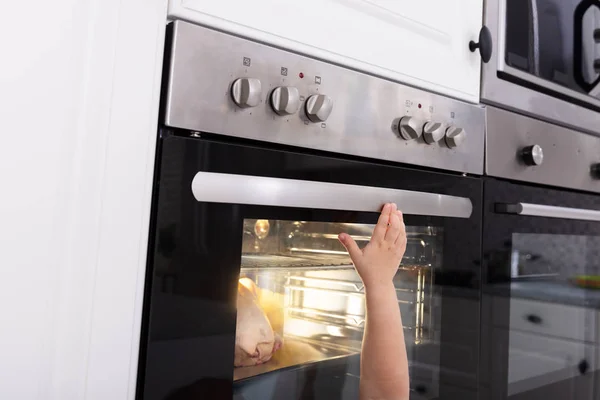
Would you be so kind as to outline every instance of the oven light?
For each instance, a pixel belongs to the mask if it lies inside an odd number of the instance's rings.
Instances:
[[[270,225],[268,220],[257,220],[254,227],[254,232],[257,238],[263,240],[261,239],[265,239],[269,235]]]

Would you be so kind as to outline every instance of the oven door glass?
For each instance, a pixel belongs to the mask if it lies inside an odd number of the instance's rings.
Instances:
[[[593,0],[501,0],[505,13],[504,24],[499,24],[505,28],[505,43],[504,54],[505,68],[503,72],[507,78],[515,78],[521,82],[526,82],[550,94],[557,94],[562,97],[566,96],[599,106],[600,95],[600,2]]]
[[[402,317],[410,367],[411,389],[413,399],[461,398],[476,399],[479,345],[480,200],[482,184],[475,179],[346,160],[169,136],[161,141],[159,169],[154,207],[138,391],[138,398],[149,399],[358,399],[360,353],[365,321],[364,287],[337,235],[346,231],[363,247],[369,240],[381,206],[385,201],[396,201],[404,212],[409,244],[394,281]]]
[[[482,320],[482,364],[487,370],[481,383],[499,399],[594,399],[594,382],[598,380],[600,342],[596,319],[600,305],[600,207],[597,196],[491,181],[485,184],[485,209],[490,211],[484,217],[484,251],[486,266]]]

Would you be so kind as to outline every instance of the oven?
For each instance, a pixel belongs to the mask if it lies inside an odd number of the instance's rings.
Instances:
[[[166,49],[163,100],[158,143],[137,392],[137,399],[358,399],[361,343],[365,321],[364,288],[344,248],[337,240],[338,233],[347,232],[361,245],[368,243],[382,204],[395,201],[404,214],[408,238],[407,249],[394,282],[402,316],[410,370],[411,399],[477,399],[479,369],[482,181],[483,163],[484,110],[478,106],[435,95],[180,21],[169,25]],[[271,358],[258,364],[252,359],[252,350],[262,345]]]
[[[480,379],[482,398],[522,400],[547,399],[596,399],[600,395],[599,374],[600,324],[600,294],[597,290],[599,280],[600,206],[597,164],[600,142],[598,138],[488,106],[487,113],[487,153],[483,209],[483,248],[481,354],[481,372]]]
[[[490,62],[483,65],[481,101],[572,128],[596,134],[600,132],[597,115],[600,110],[600,2],[592,0],[486,0],[484,20],[490,31],[490,38],[494,48]]]

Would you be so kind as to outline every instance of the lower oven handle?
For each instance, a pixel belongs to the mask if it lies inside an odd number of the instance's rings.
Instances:
[[[464,218],[470,218],[472,211],[472,202],[467,198],[433,193],[345,184],[231,174],[207,172],[198,172],[192,181],[191,189],[196,200],[202,202],[309,208],[355,211],[379,212],[384,203],[395,202],[404,214]]]
[[[577,220],[600,221],[600,211],[596,210],[563,207],[543,205],[537,204],[523,203],[503,204],[499,203],[495,205],[495,211],[499,213],[516,214],[518,215],[540,217],[557,218]]]

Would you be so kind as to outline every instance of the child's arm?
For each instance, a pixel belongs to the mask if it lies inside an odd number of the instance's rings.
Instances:
[[[339,239],[348,251],[365,286],[367,315],[361,357],[360,400],[409,400],[409,384],[408,365],[400,312],[393,280],[406,248],[406,234],[401,212],[397,211],[396,204],[385,204],[369,243],[362,251],[350,236],[344,233],[339,235]]]

